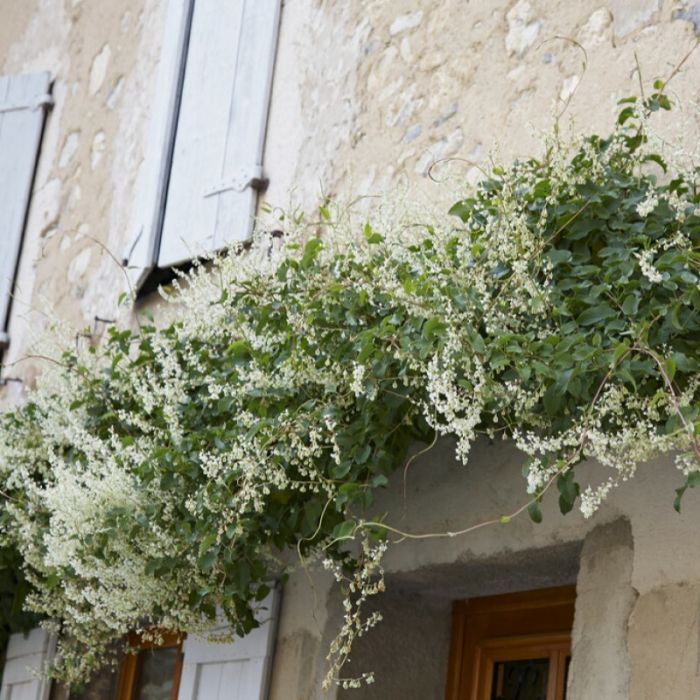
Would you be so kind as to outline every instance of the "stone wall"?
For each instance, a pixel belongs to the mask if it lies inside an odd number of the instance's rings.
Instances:
[[[375,670],[377,682],[361,691],[321,692],[325,653],[339,625],[339,600],[327,576],[300,570],[285,589],[273,677],[271,700],[350,698],[395,700],[444,697],[451,600],[577,583],[577,598],[573,640],[574,655],[569,678],[569,696],[575,700],[662,698],[666,687],[676,687],[675,699],[688,700],[697,697],[699,648],[700,568],[694,534],[700,521],[700,500],[690,493],[679,516],[672,508],[673,486],[680,478],[670,459],[643,466],[633,481],[620,487],[589,522],[575,512],[561,517],[555,494],[548,494],[543,504],[544,521],[536,526],[524,515],[505,525],[492,525],[458,538],[445,536],[425,541],[405,541],[390,548],[387,554],[387,591],[372,602],[386,619],[357,643],[347,673]],[[396,474],[376,506],[377,513],[390,513],[389,524],[412,533],[447,533],[508,513],[526,501],[520,455],[506,444],[477,444],[466,467],[455,462],[452,442],[445,440],[410,466],[405,496],[403,474]],[[600,482],[606,471],[587,463],[576,470],[582,485]]]
[[[492,156],[503,160],[540,151],[542,137],[558,115],[564,127],[605,132],[614,120],[618,101],[658,77],[667,77],[693,45],[700,26],[700,3],[660,0],[289,0],[284,3],[265,159],[270,185],[264,200],[273,207],[287,207],[291,199],[312,208],[324,194],[348,198],[410,187],[447,206],[453,187],[434,180],[476,180]],[[378,684],[354,697],[438,699],[443,691],[452,599],[574,581],[580,568],[571,698],[690,698],[698,695],[698,612],[700,608],[700,566],[696,546],[700,504],[690,493],[682,516],[671,511],[672,484],[680,480],[669,463],[650,465],[589,523],[575,513],[562,520],[553,501],[545,504],[545,522],[538,527],[521,517],[504,528],[488,528],[463,538],[444,538],[394,547],[388,558],[390,591],[381,602],[388,622],[357,647],[353,669],[375,668]],[[55,106],[47,119],[18,278],[6,372],[31,384],[42,365],[25,357],[30,336],[54,315],[78,326],[92,325],[95,316],[111,318],[125,276],[115,261],[133,234],[133,202],[140,185],[167,0],[4,0],[0,9],[0,74],[49,69],[55,77]],[[400,480],[393,482],[379,507],[391,509],[399,526],[413,532],[447,531],[505,512],[525,498],[517,456],[511,448],[479,446],[467,468],[455,464],[447,441],[409,470],[406,500]],[[338,619],[337,600],[325,575],[300,571],[286,586],[271,695],[275,700],[331,698],[319,690],[326,648]],[[686,106],[672,115],[667,130],[697,144],[700,50],[689,58],[670,90]],[[22,384],[13,383],[0,390],[0,404],[22,400]],[[508,484],[495,493],[492,483]]]
[[[638,91],[637,61],[645,83],[668,75],[693,44],[700,25],[700,4],[665,0],[619,0],[578,2],[523,0],[285,0],[265,157],[270,186],[264,198],[269,206],[287,208],[291,200],[311,209],[323,195],[349,198],[412,186],[446,207],[455,189],[434,179],[475,180],[492,155],[504,159],[541,151],[541,133],[549,130],[557,114],[580,129],[606,131],[611,125],[619,98]],[[167,0],[124,0],[94,4],[85,0],[6,0],[0,12],[0,71],[5,74],[49,69],[55,77],[55,107],[48,118],[30,210],[10,330],[13,341],[5,361],[15,362],[26,355],[29,332],[45,326],[48,311],[79,326],[113,315],[116,296],[127,285],[116,260],[134,233],[133,206],[140,185]],[[698,96],[698,51],[674,80],[673,89],[688,106]],[[674,115],[672,127],[696,144],[697,114],[690,110]],[[38,369],[31,361],[12,371],[30,382]]]

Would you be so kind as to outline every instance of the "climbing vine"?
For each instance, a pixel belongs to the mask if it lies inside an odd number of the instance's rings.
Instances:
[[[510,439],[523,451],[529,516],[541,520],[539,502],[547,489],[557,488],[562,513],[577,505],[589,517],[613,487],[633,476],[638,463],[673,452],[682,480],[676,497],[699,482],[700,354],[700,202],[698,168],[667,163],[650,141],[647,123],[654,112],[671,108],[660,82],[651,97],[624,101],[616,126],[608,137],[550,138],[543,156],[494,169],[444,215],[385,206],[361,220],[350,211],[325,205],[311,222],[301,215],[283,218],[284,238],[258,233],[251,247],[206,261],[163,293],[169,305],[160,324],[143,317],[138,327],[114,325],[100,344],[82,343],[55,357],[24,404],[0,418],[0,448],[4,541],[19,552],[30,588],[26,608],[45,617],[61,637],[55,674],[74,682],[107,660],[115,642],[134,629],[205,630],[221,609],[239,635],[256,626],[255,612],[273,580],[286,574],[292,551],[305,562],[321,559],[346,593],[344,624],[329,653],[329,680],[337,679],[353,639],[378,621],[361,615],[364,599],[383,590],[381,555],[397,533],[391,512],[382,519],[369,517],[374,496],[405,463],[410,446],[451,434],[463,463],[476,439]],[[609,479],[582,487],[580,473],[589,459],[609,467]]]

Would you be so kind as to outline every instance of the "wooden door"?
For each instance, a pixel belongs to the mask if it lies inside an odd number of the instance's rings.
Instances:
[[[451,700],[565,700],[566,685],[574,611],[575,587],[556,588],[461,601],[454,605],[453,631],[446,699]]]

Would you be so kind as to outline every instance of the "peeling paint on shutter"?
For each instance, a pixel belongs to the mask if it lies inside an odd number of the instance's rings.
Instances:
[[[0,350],[9,343],[8,327],[13,288],[25,224],[43,126],[46,107],[51,104],[50,87],[51,81],[49,73],[39,73],[0,77]]]

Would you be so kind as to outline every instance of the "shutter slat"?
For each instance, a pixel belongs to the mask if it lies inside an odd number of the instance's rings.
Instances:
[[[139,288],[156,263],[175,133],[194,0],[169,0],[165,25],[147,148],[144,161],[145,167],[139,189],[139,196],[132,225],[132,236],[126,246],[122,257],[127,270],[131,286],[135,291]]]
[[[234,177],[239,173],[252,176],[261,170],[279,22],[280,3],[276,0],[247,0],[245,4],[244,31],[241,38],[233,99],[231,106],[222,177]],[[247,239],[250,234],[257,199],[255,189],[249,187],[241,193],[233,189],[219,193],[217,217],[214,238],[214,246],[217,250],[232,241]]]
[[[234,240],[243,240],[249,237],[256,203],[256,191],[245,183],[247,179],[258,177],[261,164],[279,19],[280,0],[224,0],[215,4],[203,2],[195,4],[161,240],[158,265],[164,267],[176,265],[203,253],[213,251]]]
[[[47,96],[51,83],[49,73],[30,74],[0,77],[0,103],[13,108],[0,111],[0,348],[6,343],[12,292],[25,223],[43,125]]]
[[[260,617],[264,622],[244,638],[237,639],[232,643],[211,643],[195,637],[188,637],[183,644],[184,658],[178,700],[265,700],[267,691],[279,611],[279,591],[275,588],[262,604],[263,608]]]
[[[226,0],[218,3],[196,2],[194,10],[168,191],[158,263],[160,267],[175,265],[214,248],[213,238],[217,211],[217,198],[204,196],[210,185],[222,178],[228,121],[235,75],[244,5],[240,0]]]

